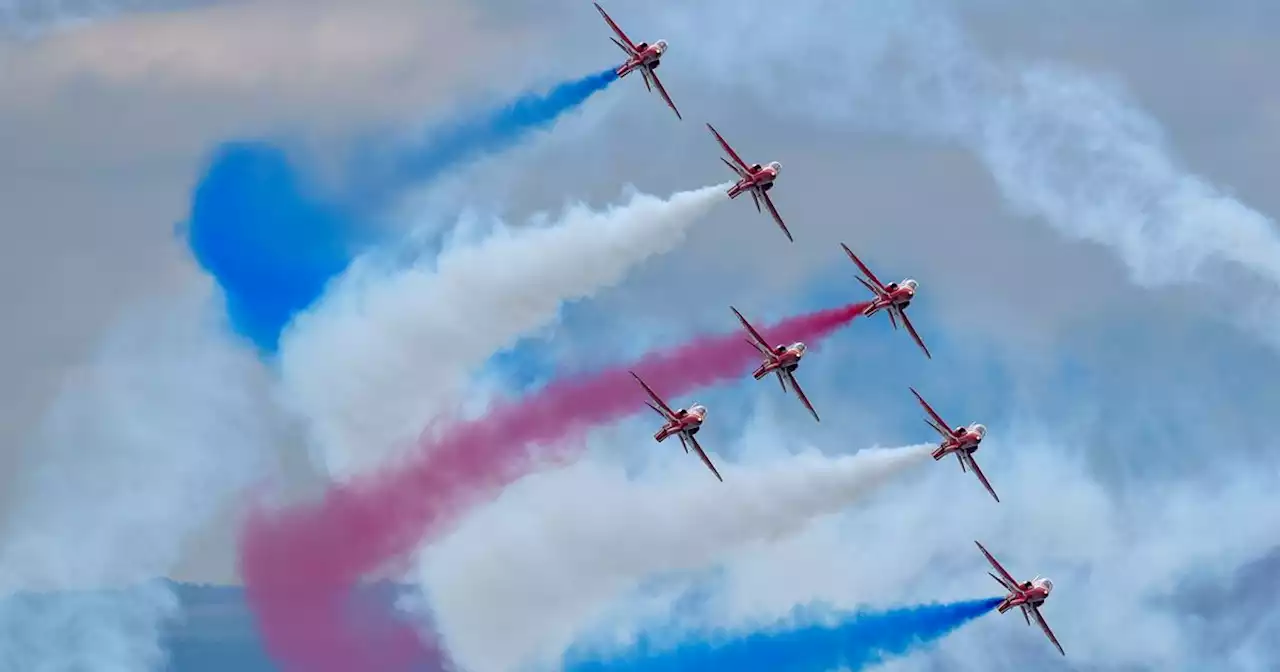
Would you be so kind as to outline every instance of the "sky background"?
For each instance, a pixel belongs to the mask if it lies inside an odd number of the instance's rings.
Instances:
[[[839,516],[823,518],[785,538],[724,550],[705,625],[735,628],[811,600],[875,606],[986,596],[991,589],[971,540],[980,538],[1015,575],[1051,575],[1057,587],[1044,612],[1069,654],[1066,662],[1014,616],[985,618],[928,653],[906,657],[886,669],[1207,669],[1271,670],[1280,660],[1271,594],[1280,560],[1272,502],[1277,473],[1274,418],[1280,258],[1270,215],[1280,210],[1273,169],[1280,162],[1279,5],[1263,2],[804,2],[749,11],[719,0],[690,7],[674,2],[606,6],[634,40],[664,37],[672,44],[660,76],[686,118],[680,122],[628,77],[553,130],[408,197],[390,220],[408,229],[442,234],[465,211],[519,221],[579,199],[595,206],[619,200],[625,184],[658,195],[722,182],[728,176],[702,123],[710,120],[745,158],[784,164],[774,199],[797,239],[793,246],[746,202],[726,203],[694,228],[686,244],[632,272],[623,284],[564,310],[559,325],[493,362],[476,389],[534,387],[554,372],[599,366],[702,331],[733,329],[729,304],[762,321],[861,296],[839,242],[847,243],[887,282],[910,274],[922,285],[911,315],[934,356],[928,360],[880,318],[856,322],[814,354],[801,379],[824,420],[816,427],[791,398],[749,380],[698,396],[712,410],[703,441],[719,464],[757,465],[810,447],[828,455],[930,440],[906,386],[915,386],[952,425],[982,420],[990,433],[977,457],[1003,500],[998,505],[950,462],[919,467]],[[240,345],[213,341],[215,300],[175,232],[210,149],[227,138],[283,137],[323,168],[368,128],[410,128],[606,66],[618,57],[596,12],[584,2],[453,1],[0,3],[0,182],[6,322],[0,414],[5,587],[90,586],[156,576],[233,584],[236,494],[262,477],[304,488],[320,479],[298,428],[273,409],[272,371]],[[600,510],[625,510],[626,483],[610,491],[590,485],[620,460],[684,474],[650,443],[646,418],[595,432],[586,465],[524,484],[481,513],[423,556],[417,578],[437,597],[446,640],[477,670],[556,651],[603,621],[625,630],[668,608],[680,590],[609,584],[578,609],[532,609],[512,592],[466,602],[446,595],[476,587],[475,549],[542,543],[514,529],[519,513],[595,496]],[[509,571],[554,586],[555,570],[531,561]],[[496,613],[512,614],[519,638],[482,625]]]

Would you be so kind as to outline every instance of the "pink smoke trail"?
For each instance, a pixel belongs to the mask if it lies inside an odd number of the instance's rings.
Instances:
[[[440,534],[469,506],[501,489],[537,466],[532,446],[549,444],[588,426],[603,424],[643,409],[643,393],[626,371],[635,370],[660,393],[670,398],[737,377],[760,361],[760,354],[744,341],[744,331],[729,334],[700,338],[677,349],[649,354],[631,366],[615,368],[584,378],[558,380],[527,399],[500,403],[481,418],[457,424],[436,439],[424,441],[415,461],[331,487],[320,500],[271,513],[258,509],[248,518],[240,539],[240,569],[269,653],[289,669],[343,672],[408,669],[415,666],[446,667],[434,645],[425,644],[408,626],[392,628],[365,623],[355,632],[343,605],[360,578],[413,551],[423,540]],[[761,330],[769,342],[819,341],[858,316],[867,304],[859,303],[791,318]],[[557,460],[567,458],[565,446],[558,446]]]

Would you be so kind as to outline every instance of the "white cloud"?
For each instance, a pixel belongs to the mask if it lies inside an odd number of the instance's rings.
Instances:
[[[346,109],[367,108],[388,100],[423,100],[422,96],[436,97],[486,70],[491,55],[521,40],[518,30],[498,35],[479,25],[473,8],[463,3],[433,3],[429,6],[404,0],[377,0],[355,4],[337,1],[260,0],[211,4],[182,11],[135,13],[50,36],[37,42],[0,42],[0,57],[8,64],[0,78],[3,106],[26,108],[46,104],[67,87],[89,81],[111,88],[204,92],[230,96],[249,94],[303,106],[321,103]]]
[[[211,317],[210,304],[185,298],[177,301],[158,301],[126,316],[85,366],[72,373],[34,441],[22,476],[7,507],[8,520],[0,549],[0,594],[23,590],[88,590],[123,587],[163,576],[177,561],[184,538],[215,515],[216,511],[260,472],[272,435],[264,411],[259,362],[223,335],[221,322]],[[158,661],[158,628],[178,607],[164,586],[154,585],[125,594],[85,595],[77,599],[53,600],[40,609],[27,610],[21,602],[0,601],[0,668],[28,670],[66,670],[92,660],[94,670],[148,670]]]
[[[81,27],[96,21],[105,20],[132,12],[171,9],[179,9],[186,6],[206,3],[217,0],[0,0],[0,38],[6,33],[23,38],[34,38],[56,31]]]

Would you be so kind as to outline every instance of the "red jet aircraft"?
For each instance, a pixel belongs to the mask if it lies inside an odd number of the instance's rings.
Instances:
[[[751,337],[746,340],[764,356],[765,360],[752,374],[754,379],[759,380],[771,373],[776,374],[784,393],[789,386],[817,421],[819,417],[795,378],[794,373],[806,351],[806,345],[800,341],[789,345],[779,345],[771,348],[761,335],[749,323],[736,308],[731,308]]]
[[[998,497],[976,462],[972,454],[977,451],[986,433],[986,427],[978,422],[966,427],[958,427],[948,430],[948,425],[925,401],[914,388],[909,388],[930,417],[925,421],[944,438],[942,442],[932,453],[934,460],[940,460],[950,453],[956,454],[963,471],[971,470],[998,503]]]
[[[654,403],[644,402],[653,410],[663,417],[667,423],[654,435],[655,440],[660,443],[671,436],[678,436],[687,454],[691,445],[695,449],[704,463],[722,483],[723,479],[702,448],[695,437],[706,417],[707,409],[699,404],[695,404],[686,409],[674,410],[664,401],[635,373],[631,372]]]
[[[733,164],[723,158],[720,159],[740,178],[729,190],[727,195],[733,199],[749,190],[759,213],[762,200],[775,221],[791,242],[793,238],[767,193],[773,186],[779,174],[781,166],[779,162],[775,161],[763,166],[759,164],[747,165],[708,122],[707,126],[725,151],[733,160]]]
[[[911,336],[930,360],[931,355],[906,315],[905,311],[914,297],[918,288],[917,280],[908,278],[899,283],[882,284],[876,277],[843,242],[841,246],[850,258],[867,278],[857,278],[866,288],[873,292],[875,298],[862,314],[868,317],[881,310],[886,310],[890,318],[893,329],[897,329],[897,320],[900,319]]]
[[[593,3],[602,16],[621,41],[609,38],[628,55],[627,61],[615,70],[620,79],[635,70],[640,70],[647,90],[652,91],[655,87],[680,120],[682,118],[678,110],[655,73],[656,68],[660,65],[660,60],[668,46],[665,40],[660,39],[651,44],[644,42],[635,45],[625,34],[598,3]]]
[[[999,614],[1019,606],[1028,625],[1034,619],[1061,654],[1065,656],[1065,652],[1039,611],[1039,607],[1043,605],[1053,588],[1051,579],[1039,577],[1019,584],[1011,576],[980,543],[975,541],[980,550],[999,575],[988,573],[1010,593],[998,607]]]

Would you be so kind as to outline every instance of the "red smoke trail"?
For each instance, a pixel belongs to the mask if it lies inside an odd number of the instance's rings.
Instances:
[[[626,371],[635,370],[663,396],[672,399],[696,389],[736,378],[760,361],[760,355],[744,341],[744,331],[700,339],[673,350],[649,354],[634,365],[605,371],[591,377],[556,381],[527,399],[499,404],[480,419],[457,424],[438,439],[424,442],[419,458],[368,477],[332,486],[319,502],[251,516],[242,532],[240,566],[248,598],[257,613],[264,640],[273,657],[297,670],[347,672],[406,669],[432,657],[409,629],[376,628],[374,642],[352,631],[343,612],[345,600],[360,578],[413,551],[424,539],[443,533],[465,507],[511,483],[535,467],[531,446],[552,443],[576,430],[608,422],[642,410],[643,392]],[[855,318],[868,304],[860,303],[796,317],[761,330],[769,342],[819,341]]]

